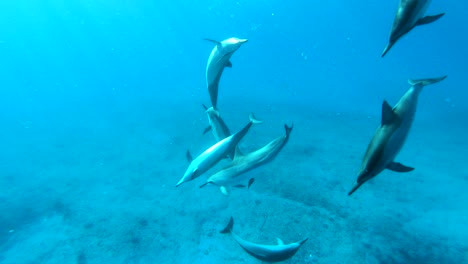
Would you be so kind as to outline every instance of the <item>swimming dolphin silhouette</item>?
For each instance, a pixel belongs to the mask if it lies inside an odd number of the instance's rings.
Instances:
[[[284,125],[285,129],[285,134],[273,140],[263,147],[248,154],[240,155],[236,152],[233,162],[228,165],[208,178],[205,184],[201,185],[200,188],[208,184],[213,184],[219,186],[223,194],[227,194],[226,185],[233,185],[240,182],[240,176],[245,173],[260,166],[272,161],[284,147],[289,140],[289,136],[293,126]],[[250,179],[249,185],[251,185],[253,179]],[[245,187],[242,185],[236,185],[236,187]]]
[[[176,187],[185,182],[190,181],[198,177],[218,163],[222,159],[235,151],[235,148],[240,141],[246,134],[249,130],[253,123],[261,123],[261,121],[256,120],[252,113],[250,116],[250,121],[243,129],[232,135],[218,142],[206,150],[195,159],[192,158],[189,152],[187,152],[187,157],[189,160],[191,162],[184,175],[176,185]]]
[[[232,231],[234,222],[232,216],[228,224],[220,233],[231,233],[233,237],[237,242],[247,253],[256,258],[263,261],[272,262],[276,262],[283,261],[292,257],[298,250],[308,239],[308,237],[300,241],[288,244],[284,244],[281,239],[277,238],[278,245],[265,245],[253,243],[240,238],[237,234]]]
[[[400,38],[412,30],[414,27],[431,23],[437,20],[445,14],[443,13],[432,16],[424,16],[425,12],[430,4],[432,0],[400,0],[399,6],[394,20],[388,44],[384,50],[381,56],[383,57]]]
[[[354,186],[348,194],[349,196],[358,189],[362,184],[376,176],[385,169],[388,169],[397,172],[408,172],[414,169],[393,161],[403,146],[408,135],[415,115],[419,95],[424,86],[436,83],[444,80],[447,76],[437,78],[408,81],[412,85],[399,101],[393,109],[386,101],[383,102],[382,109],[382,116],[381,125],[375,133],[373,138],[368,146],[367,150],[362,163],[358,178]]]
[[[247,39],[241,39],[233,37],[222,41],[221,42],[209,39],[205,39],[216,44],[211,53],[208,59],[206,70],[206,80],[209,93],[212,105],[216,110],[217,106],[218,88],[220,79],[225,67],[232,67],[232,63],[229,61],[231,57],[237,49],[239,49],[242,44],[248,41]]]

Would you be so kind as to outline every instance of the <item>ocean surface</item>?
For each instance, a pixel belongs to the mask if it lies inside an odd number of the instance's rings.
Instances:
[[[434,0],[425,14],[447,13],[441,19],[431,24],[417,27],[400,39],[384,58],[380,56],[387,43],[399,1],[313,1],[241,0],[237,1],[105,0],[3,0],[0,6],[0,263],[12,264],[35,263],[262,263],[243,250],[230,234],[220,234],[231,216],[235,219],[234,232],[247,241],[274,245],[278,236],[287,244],[308,238],[296,254],[284,263],[468,263],[468,139],[467,69],[468,53],[468,2]],[[211,133],[202,134],[209,122],[201,104],[210,105],[205,73],[208,58],[215,45],[205,38],[220,41],[232,37],[249,39],[231,56],[232,67],[224,70],[219,84],[218,111],[233,133],[247,124],[250,112],[265,122],[253,125],[239,146],[246,151],[256,150],[284,133],[284,125],[294,125],[288,142],[273,161],[245,174],[245,186],[249,178],[256,179],[250,188],[230,188],[227,196],[215,185],[198,188],[211,175],[232,161],[225,159],[196,179],[175,187],[189,165],[185,155],[188,149],[194,157],[216,143]],[[348,197],[348,192],[356,181],[364,154],[375,131],[381,124],[382,101],[387,100],[392,107],[410,87],[407,80],[445,76],[449,77],[440,83],[424,87],[408,139],[395,160],[416,169],[406,174],[385,170]]]

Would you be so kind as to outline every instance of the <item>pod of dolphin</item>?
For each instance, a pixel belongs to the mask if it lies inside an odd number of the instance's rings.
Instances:
[[[287,143],[293,126],[284,125],[285,133],[259,149],[245,154],[239,148],[238,144],[247,133],[252,125],[263,122],[258,120],[251,113],[249,123],[236,133],[232,134],[221,116],[217,107],[219,82],[225,67],[232,67],[230,59],[235,52],[248,40],[233,37],[219,42],[214,40],[206,39],[215,45],[208,59],[206,70],[206,81],[212,107],[203,106],[208,117],[209,125],[202,134],[211,131],[217,142],[194,159],[187,150],[187,157],[190,163],[184,175],[179,181],[176,186],[194,179],[211,169],[222,159],[229,158],[231,162],[207,178],[206,182],[200,186],[213,185],[219,186],[222,193],[228,195],[228,187],[250,187],[254,180],[249,178],[247,186],[243,184],[242,175],[249,171],[271,162],[279,153]],[[415,114],[419,95],[424,87],[444,80],[447,76],[417,80],[409,80],[410,87],[395,106],[391,107],[387,101],[383,101],[381,124],[377,129],[365,153],[356,182],[347,195],[352,194],[366,182],[375,177],[386,169],[396,172],[409,172],[415,169],[394,161],[407,139]],[[384,57],[399,39],[417,26],[429,24],[439,19],[444,13],[431,16],[424,16],[431,0],[400,0],[388,43],[381,56]],[[292,257],[307,240],[306,238],[294,243],[285,244],[278,238],[278,245],[265,245],[253,243],[240,238],[233,230],[233,217],[228,224],[220,233],[229,233],[246,252],[257,259],[268,262],[274,262],[283,261]]]

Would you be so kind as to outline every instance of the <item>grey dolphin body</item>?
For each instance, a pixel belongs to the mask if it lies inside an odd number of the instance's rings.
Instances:
[[[402,97],[393,109],[386,101],[383,101],[381,126],[376,131],[373,138],[368,146],[367,150],[362,163],[358,178],[354,186],[348,194],[349,196],[358,189],[362,184],[376,176],[385,169],[388,169],[397,172],[408,172],[414,169],[393,161],[403,146],[408,135],[415,115],[419,95],[425,85],[433,84],[443,80],[448,76],[444,76],[439,78],[416,80],[411,80],[408,82],[412,85]]]
[[[394,20],[388,44],[382,54],[382,58],[400,38],[412,30],[414,27],[431,23],[437,20],[445,14],[443,13],[432,16],[424,16],[425,12],[430,4],[432,0],[400,0],[399,6]]]
[[[257,123],[261,122],[255,119],[251,113],[250,117],[250,121],[243,129],[232,135],[218,142],[206,150],[196,158],[192,160],[184,175],[176,185],[176,187],[185,182],[190,181],[198,177],[218,163],[222,159],[231,153],[235,152],[235,148],[242,138],[246,135],[253,123]]]
[[[237,242],[247,253],[256,258],[263,261],[270,262],[277,262],[286,260],[292,257],[298,250],[308,239],[308,237],[300,241],[292,243],[285,245],[278,237],[278,245],[265,245],[253,243],[240,238],[237,234],[232,231],[234,222],[231,216],[229,224],[219,233],[231,233],[233,237]]]
[[[231,135],[231,133],[228,127],[224,121],[221,117],[218,110],[214,109],[213,107],[207,108],[207,107],[203,105],[206,111],[205,111],[208,117],[209,125],[205,130],[203,134],[211,130],[215,139],[217,142]]]
[[[207,108],[207,107],[203,105],[206,111],[207,117],[208,115],[209,126],[204,130],[203,134],[204,134],[211,130],[216,142],[220,141],[227,137],[231,135],[231,133],[228,127],[224,121],[221,117],[218,110],[214,109],[213,107]],[[235,151],[236,155],[242,155],[242,153],[239,148],[239,146],[236,146],[236,150]],[[229,158],[233,159],[234,157],[234,153],[230,154],[229,153]]]
[[[205,184],[199,187],[203,187],[207,184],[213,184],[221,187],[222,192],[225,193],[225,186],[239,183],[241,175],[249,171],[267,163],[273,160],[287,143],[289,139],[289,137],[292,127],[285,126],[285,134],[273,140],[262,148],[247,154],[243,155],[236,154],[234,161],[208,178]]]
[[[218,87],[221,76],[225,67],[232,67],[231,61],[229,61],[234,52],[239,49],[242,44],[248,41],[247,39],[241,39],[233,37],[220,42],[208,39],[207,40],[215,43],[216,45],[213,49],[208,59],[206,70],[206,80],[209,93],[212,105],[216,110],[217,106]]]

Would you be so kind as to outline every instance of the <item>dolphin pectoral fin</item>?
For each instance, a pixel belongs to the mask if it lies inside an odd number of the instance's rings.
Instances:
[[[237,154],[236,155],[236,151],[237,145],[236,148],[231,151],[227,154],[227,157],[232,160],[233,160],[235,159]]]
[[[210,183],[208,182],[205,183],[199,186],[199,188],[202,188],[208,184]]]
[[[228,196],[229,194],[225,186],[220,186],[220,190],[223,195]]]
[[[193,158],[189,150],[187,150],[186,155],[187,160],[190,162],[194,161],[193,160]]]
[[[409,84],[413,86],[417,85],[421,85],[424,86],[434,84],[439,82],[447,78],[447,75],[444,76],[435,78],[420,79],[418,80],[411,80],[413,79],[408,80]]]
[[[440,13],[442,14],[439,14],[431,16],[426,16],[418,20],[415,25],[416,26],[424,25],[429,24],[436,21],[437,20],[442,17],[445,13]]]
[[[232,216],[231,215],[230,220],[228,224],[224,229],[219,232],[221,233],[231,233],[231,232],[233,228],[234,221]]]
[[[284,243],[281,239],[277,237],[277,239],[276,237],[278,245],[284,245]]]
[[[364,182],[359,182],[361,183],[356,183],[352,189],[348,194],[349,196],[353,194]]]
[[[249,180],[247,188],[249,189],[254,182],[255,180],[256,179],[253,178],[249,179]]]
[[[384,100],[382,106],[382,117],[381,124],[382,126],[388,124],[389,124],[394,121],[397,117],[392,108],[387,101]]]
[[[204,111],[208,110],[208,108],[205,104],[202,104],[202,107],[206,110]]]
[[[212,129],[212,128],[213,127],[209,126],[205,128],[203,132],[203,136],[204,135]]]
[[[390,42],[385,48],[381,56],[383,58],[392,47],[394,44],[393,42]]]
[[[414,170],[414,168],[406,166],[400,163],[394,162],[390,162],[392,163],[388,164],[386,168],[392,171],[404,173],[405,172],[409,172],[413,170]]]
[[[229,61],[228,60],[225,66],[226,67],[232,68],[232,63]]]

